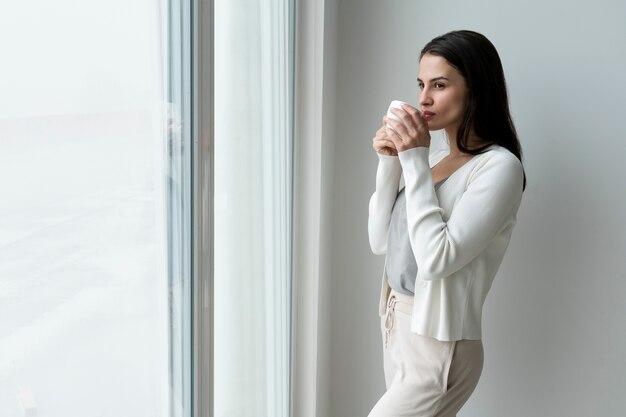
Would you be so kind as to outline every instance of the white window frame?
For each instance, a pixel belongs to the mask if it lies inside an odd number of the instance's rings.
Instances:
[[[312,1],[296,0],[295,102],[293,266],[292,307],[292,351],[291,416],[296,417],[314,417],[317,413],[318,300],[320,276],[320,225],[322,134],[323,50],[324,36],[324,0]],[[193,377],[192,416],[197,417],[212,417],[213,405],[213,216],[213,108],[214,104],[213,67],[214,50],[213,39],[214,0],[192,0],[193,19],[193,114],[193,206],[193,322],[192,361]]]
[[[321,211],[323,180],[322,173],[323,139],[324,32],[325,0],[310,1],[296,0],[295,124],[294,153],[294,210],[292,324],[292,417],[316,417],[318,413],[318,373],[320,368],[318,346],[320,293],[319,289],[322,278],[321,238],[322,226]]]
[[[213,80],[213,59],[214,55],[213,36],[213,16],[214,4],[213,0],[192,0],[192,116],[193,153],[192,183],[193,193],[192,258],[192,310],[192,410],[191,415],[195,417],[211,417],[213,408],[213,223],[213,99],[214,95]]]

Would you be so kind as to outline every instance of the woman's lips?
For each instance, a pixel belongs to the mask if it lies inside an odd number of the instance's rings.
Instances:
[[[422,112],[423,117],[427,120],[428,120],[435,116],[436,113],[434,113],[426,110]]]

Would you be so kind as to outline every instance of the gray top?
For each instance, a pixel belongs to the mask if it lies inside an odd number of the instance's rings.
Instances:
[[[393,207],[389,227],[388,240],[386,262],[386,270],[388,282],[390,287],[400,293],[408,295],[413,295],[415,291],[415,282],[417,274],[417,266],[409,239],[408,232],[405,189],[404,188],[399,192]],[[436,191],[447,180],[444,179],[434,185]]]

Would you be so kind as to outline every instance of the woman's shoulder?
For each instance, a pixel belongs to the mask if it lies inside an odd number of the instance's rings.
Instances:
[[[481,154],[483,163],[490,163],[490,165],[505,166],[521,168],[522,164],[519,158],[508,149],[499,145],[492,145],[482,154]]]
[[[484,174],[495,179],[504,180],[506,177],[513,181],[517,182],[522,180],[524,176],[524,172],[522,164],[519,158],[506,148],[498,145],[492,145],[488,150],[478,156],[476,163],[469,176],[469,180],[479,175]]]

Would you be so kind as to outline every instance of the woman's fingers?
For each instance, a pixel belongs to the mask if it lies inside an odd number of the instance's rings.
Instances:
[[[398,147],[403,147],[405,143],[405,137],[407,136],[407,132],[405,127],[403,123],[389,118],[387,128],[387,135],[389,139],[393,141],[397,148],[400,150]]]
[[[409,137],[414,137],[417,133],[417,125],[416,121],[413,116],[413,114],[409,112],[409,108],[415,111],[418,111],[410,105],[404,105],[402,109],[399,109],[402,113],[398,115],[400,118],[406,129],[407,133]]]
[[[403,104],[402,108],[393,108],[389,110],[398,118],[390,118],[385,115],[382,119],[383,125],[379,128],[373,141],[373,146],[376,152],[387,155],[397,155],[397,153],[412,148],[420,146],[426,147],[430,146],[430,135],[427,125],[420,112],[412,106]]]
[[[376,150],[384,148],[391,148],[395,150],[396,146],[394,142],[392,140],[386,139],[377,139],[379,140],[374,140],[374,141],[373,145]]]
[[[407,116],[411,118],[412,123],[415,127],[419,128],[426,124],[420,111],[412,106],[408,105],[403,105],[403,109],[407,114]]]
[[[390,127],[395,131],[397,137],[390,136],[396,144],[396,149],[400,152],[404,150],[416,147],[430,147],[430,135],[427,124],[418,110],[409,105],[403,105],[402,109],[392,108],[391,112],[398,117],[401,121],[390,120],[388,122]]]
[[[387,123],[386,116],[383,120],[383,126],[380,127],[376,133],[375,137],[373,139],[373,147],[376,152],[380,154],[386,155],[397,156],[397,151],[394,143],[389,137],[389,129],[384,125]]]

